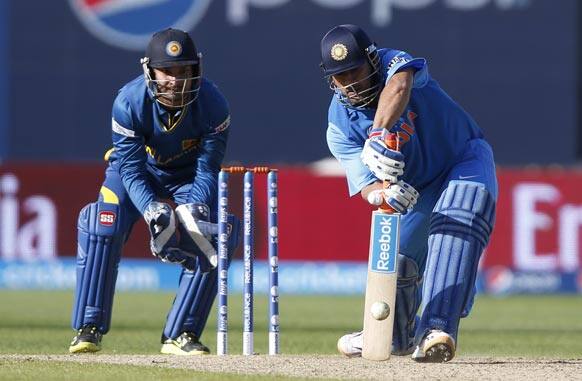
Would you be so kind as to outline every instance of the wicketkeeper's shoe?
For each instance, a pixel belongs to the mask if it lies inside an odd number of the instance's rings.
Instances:
[[[412,359],[417,362],[434,363],[438,363],[447,362],[453,359],[455,355],[456,346],[455,341],[452,336],[440,330],[432,330],[427,334],[416,348],[416,349],[412,355]]]
[[[361,357],[362,353],[363,343],[363,331],[343,335],[338,341],[337,344],[337,348],[340,353],[348,357]],[[416,347],[412,346],[406,349],[396,350],[392,347],[391,354],[397,356],[403,356],[412,354],[415,348]]]
[[[102,334],[98,330],[96,326],[92,325],[87,325],[82,328],[78,330],[77,335],[73,339],[70,345],[69,350],[70,353],[89,353],[96,352],[101,350],[101,344]]]
[[[185,355],[203,355],[210,354],[209,348],[202,344],[196,336],[191,332],[184,332],[175,339],[173,339],[162,336],[162,344],[161,352],[162,354]]]

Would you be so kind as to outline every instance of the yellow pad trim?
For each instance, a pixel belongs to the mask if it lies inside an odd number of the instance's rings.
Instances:
[[[109,148],[111,149],[108,149],[104,155],[104,159],[105,161],[109,161],[109,159],[114,150],[114,148]]]
[[[119,205],[119,200],[116,194],[105,186],[101,186],[100,193],[103,198],[103,202],[113,204]]]

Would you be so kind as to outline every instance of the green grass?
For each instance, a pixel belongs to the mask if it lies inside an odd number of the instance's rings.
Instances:
[[[0,353],[43,354],[65,354],[74,332],[70,327],[70,314],[72,303],[72,292],[14,292],[0,291],[0,336],[5,342],[0,347]],[[334,353],[338,335],[358,328],[363,303],[358,298],[306,297],[284,296],[281,302],[280,311],[282,331],[281,336],[281,348],[287,354]],[[158,354],[160,347],[160,338],[165,319],[174,295],[169,293],[120,293],[116,296],[110,332],[104,337],[102,353],[147,354]],[[229,349],[233,354],[242,352],[242,302],[239,294],[229,298]],[[256,352],[267,353],[267,305],[265,296],[257,295],[255,299],[255,342]],[[202,341],[211,348],[215,349],[216,315],[213,308]]]
[[[465,356],[501,356],[567,358],[579,358],[582,351],[582,296],[537,296],[500,298],[478,297],[471,317],[462,320],[458,355]],[[72,292],[0,291],[0,354],[66,354],[69,343],[74,333],[69,326]],[[346,332],[359,329],[362,319],[363,297],[291,296],[281,297],[281,347],[284,354],[335,354],[337,338]],[[158,354],[160,335],[173,295],[168,293],[119,293],[116,297],[111,331],[104,339],[103,354]],[[48,374],[78,374],[83,378],[100,379],[91,375],[97,374],[104,379],[140,379],[149,375],[154,379],[157,371],[137,367],[34,362],[20,363],[0,362],[0,379],[31,379],[41,369],[52,369]],[[267,305],[265,296],[257,295],[255,314],[255,345],[258,353],[267,353]],[[230,333],[229,348],[232,354],[241,353],[241,297],[235,296],[229,299],[230,313]],[[213,309],[202,341],[214,350],[216,314]],[[180,379],[193,377],[192,371],[165,369],[162,378]],[[195,376],[198,380],[229,379],[224,374],[214,379]],[[262,378],[252,376],[254,381]]]
[[[74,381],[83,380],[98,381],[102,380],[131,381],[138,380],[142,381],[151,380],[192,381],[236,381],[241,380],[264,381],[273,380],[270,376],[232,374],[216,373],[205,373],[182,369],[172,369],[143,366],[95,364],[90,365],[64,362],[29,361],[26,363],[0,360],[0,380],[61,380]],[[302,379],[277,376],[277,380],[290,381],[296,381]]]
[[[462,355],[468,354],[494,356],[552,357],[553,358],[580,358],[582,354],[582,296],[521,296],[502,298],[477,298],[476,303],[471,315],[461,321],[459,349]]]

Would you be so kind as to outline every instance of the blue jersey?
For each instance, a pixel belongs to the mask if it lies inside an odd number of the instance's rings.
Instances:
[[[197,100],[172,115],[153,99],[147,90],[144,77],[140,76],[127,84],[120,90],[113,104],[112,117],[112,135],[114,150],[110,157],[111,165],[118,170],[124,185],[134,205],[142,213],[150,202],[157,199],[152,182],[155,182],[157,188],[192,182],[191,202],[199,202],[207,204],[214,198],[217,191],[217,177],[225,152],[230,121],[228,104],[215,85],[203,78]]]
[[[414,79],[409,102],[404,112],[390,131],[399,133],[401,151],[405,157],[405,169],[402,179],[420,191],[426,186],[450,169],[462,156],[468,141],[483,137],[481,130],[470,116],[442,90],[436,81],[430,77],[425,58],[413,58],[405,52],[391,49],[379,49],[379,54],[381,59],[380,68],[383,83],[387,83],[395,73],[404,69],[411,68],[415,70]],[[362,162],[360,156],[366,139],[384,134],[386,129],[373,129],[372,126],[376,110],[371,108],[360,110],[342,105],[334,95],[329,108],[328,117],[327,141],[330,150],[346,171],[350,195],[358,194],[364,186],[379,181]]]

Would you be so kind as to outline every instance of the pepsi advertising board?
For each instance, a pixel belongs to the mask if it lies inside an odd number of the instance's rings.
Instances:
[[[343,23],[355,23],[364,27],[380,47],[397,48],[427,59],[430,72],[443,88],[473,116],[492,144],[497,162],[502,165],[573,163],[577,160],[577,60],[578,2],[570,0],[556,2],[520,0],[166,0],[82,0],[54,1],[13,0],[1,2],[0,10],[6,43],[0,43],[8,62],[0,88],[3,99],[1,160],[44,160],[98,162],[111,144],[111,108],[117,89],[143,72],[139,62],[148,38],[155,31],[170,26],[189,30],[203,55],[203,73],[217,84],[229,101],[232,116],[231,141],[227,153],[227,161],[255,164],[305,164],[330,156],[325,140],[328,107],[331,93],[320,69],[319,40],[332,26]],[[547,139],[553,141],[540,150],[539,141]]]

